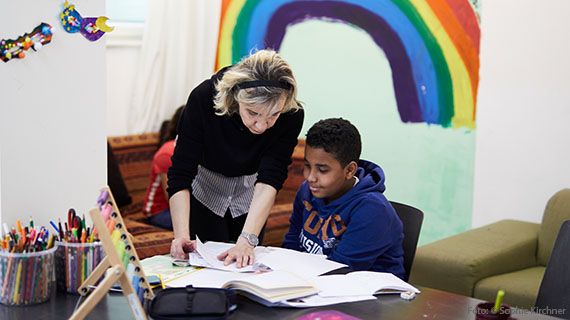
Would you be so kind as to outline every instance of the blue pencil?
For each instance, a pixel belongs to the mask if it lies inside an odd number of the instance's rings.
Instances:
[[[59,235],[59,229],[54,221],[50,220],[50,223],[52,226],[56,231],[56,235]]]

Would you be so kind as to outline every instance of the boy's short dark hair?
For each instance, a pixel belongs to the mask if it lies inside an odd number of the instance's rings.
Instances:
[[[332,154],[340,163],[344,167],[352,161],[358,162],[361,152],[361,137],[356,127],[347,120],[340,118],[331,118],[318,121],[308,131],[306,138],[306,144],[313,148],[322,148],[328,153]]]

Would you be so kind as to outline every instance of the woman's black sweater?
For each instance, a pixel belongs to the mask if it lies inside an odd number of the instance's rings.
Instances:
[[[168,172],[168,192],[170,198],[179,191],[186,189],[191,190],[191,184],[197,173],[198,165],[228,177],[233,177],[258,173],[257,181],[273,186],[276,190],[280,190],[286,178],[293,151],[303,124],[304,114],[302,109],[281,114],[274,126],[259,135],[252,134],[241,120],[239,114],[219,116],[215,114],[213,99],[216,93],[214,83],[220,79],[225,68],[210,78],[204,81],[192,91],[178,125],[178,136],[174,153],[172,157],[172,165]]]

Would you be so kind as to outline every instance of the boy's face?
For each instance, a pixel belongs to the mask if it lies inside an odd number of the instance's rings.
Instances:
[[[316,148],[306,145],[305,150],[305,160],[303,174],[309,185],[310,190],[313,195],[318,198],[322,198],[327,202],[333,201],[341,196],[351,188],[354,184],[353,177],[357,167],[353,161],[343,168],[341,163],[330,153],[321,148]]]

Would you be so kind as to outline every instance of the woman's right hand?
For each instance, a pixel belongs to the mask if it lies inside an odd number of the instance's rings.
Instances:
[[[170,253],[173,258],[178,259],[187,259],[188,257],[188,253],[194,251],[195,249],[195,241],[193,241],[187,238],[176,238],[172,241],[171,246],[171,251]]]

